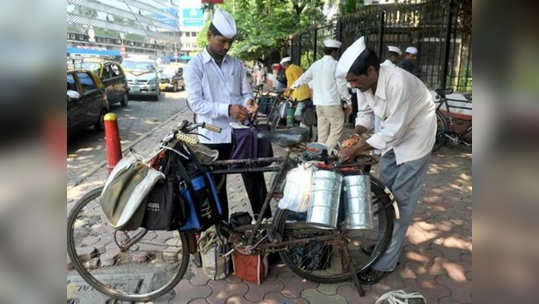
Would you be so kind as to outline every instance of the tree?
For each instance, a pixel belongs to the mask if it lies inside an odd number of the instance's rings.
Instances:
[[[324,24],[326,20],[322,12],[324,1],[320,0],[250,0],[240,1],[226,0],[221,7],[232,14],[236,22],[238,33],[230,53],[244,60],[258,60],[268,65],[285,55],[289,37],[295,33],[315,24]],[[207,29],[210,23],[208,21],[196,40],[201,48],[207,44]]]

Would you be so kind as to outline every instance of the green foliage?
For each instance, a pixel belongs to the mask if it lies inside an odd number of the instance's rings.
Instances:
[[[276,52],[280,55],[286,54],[289,36],[314,24],[325,24],[325,18],[322,12],[324,1],[320,0],[226,0],[220,7],[234,15],[238,31],[235,41],[229,53],[243,60],[255,60],[266,61]],[[208,21],[197,37],[197,42],[200,47],[207,45],[207,30],[209,23]]]

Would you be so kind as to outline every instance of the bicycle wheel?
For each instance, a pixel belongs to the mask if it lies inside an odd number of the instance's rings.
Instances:
[[[339,222],[339,228],[332,230],[316,228],[305,222],[306,213],[297,213],[286,210],[278,210],[276,222],[277,230],[284,241],[297,241],[301,244],[287,246],[289,250],[280,252],[281,259],[294,273],[308,280],[320,283],[336,283],[348,280],[351,276],[352,272],[350,265],[346,258],[345,250],[348,250],[356,271],[360,272],[366,269],[380,258],[387,248],[391,240],[394,222],[394,211],[391,204],[394,199],[391,192],[379,181],[371,176],[371,193],[374,212],[374,230],[346,230],[344,221]],[[361,248],[365,249],[375,245],[373,252],[368,256]]]
[[[449,131],[448,123],[446,118],[441,112],[437,110],[436,112],[437,124],[437,129],[436,134],[435,143],[432,150],[434,152],[438,151],[439,149],[447,143],[447,139],[446,135]]]
[[[116,231],[108,225],[99,203],[99,197],[103,188],[99,188],[91,191],[76,203],[69,214],[67,222],[67,248],[69,257],[76,272],[72,270],[68,271],[67,282],[76,286],[84,286],[84,281],[100,292],[113,298],[125,301],[148,301],[156,298],[168,292],[181,280],[187,268],[189,260],[189,247],[186,233],[175,231],[148,231],[144,234],[139,234],[146,229],[140,228],[135,231]],[[128,249],[120,248],[123,242],[137,234],[143,236]]]

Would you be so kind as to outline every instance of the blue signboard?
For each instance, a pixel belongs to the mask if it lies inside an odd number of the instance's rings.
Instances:
[[[185,8],[183,9],[182,10],[182,25],[185,27],[202,27],[204,24],[204,19],[203,10],[200,8]]]
[[[165,23],[173,27],[178,28],[178,18],[171,18],[171,17],[159,14],[154,14],[154,18],[161,22]],[[175,8],[167,8],[163,10],[167,11],[170,15],[174,16],[178,16],[178,10]]]

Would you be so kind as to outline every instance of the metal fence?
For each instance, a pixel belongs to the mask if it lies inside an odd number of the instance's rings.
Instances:
[[[365,36],[368,46],[376,52],[382,62],[387,55],[387,45],[394,45],[404,51],[408,46],[414,46],[418,48],[417,63],[420,78],[432,89],[444,87],[452,88],[456,91],[463,92],[472,92],[472,46],[471,23],[471,0],[426,0],[413,3],[406,3],[364,6],[355,13],[332,21],[327,25],[316,27],[295,35],[290,42],[290,54],[294,62],[306,68],[316,60],[323,56],[323,39],[332,38],[343,41],[343,50],[361,36]]]

